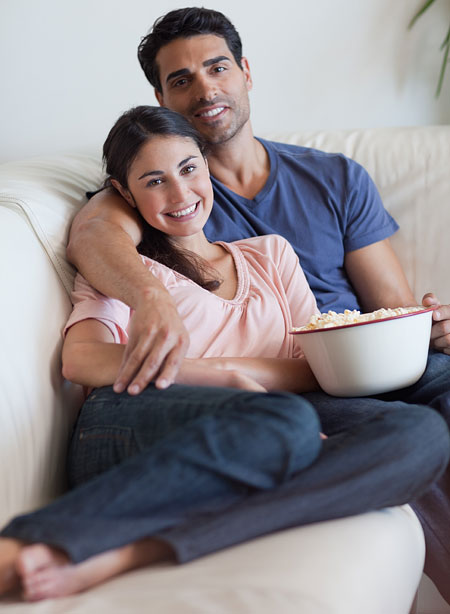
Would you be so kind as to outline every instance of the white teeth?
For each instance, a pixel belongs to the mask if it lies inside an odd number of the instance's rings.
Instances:
[[[179,217],[185,216],[195,211],[197,204],[195,204],[185,209],[179,211],[168,213],[167,214],[167,215],[178,218]]]
[[[225,107],[219,107],[217,108],[200,114],[200,116],[207,117],[212,117],[217,115],[223,111]]]

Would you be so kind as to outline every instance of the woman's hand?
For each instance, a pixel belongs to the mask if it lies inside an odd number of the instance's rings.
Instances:
[[[200,386],[206,386],[229,387],[258,392],[268,392],[263,386],[250,376],[238,370],[230,368],[226,368],[224,359],[211,359],[185,359],[179,372],[176,378],[176,383]]]
[[[234,374],[230,376],[230,382],[234,377],[238,385],[233,387],[240,387],[240,381],[244,385],[244,380],[238,380],[244,377],[259,385],[266,391],[280,390],[298,393],[307,392],[320,389],[318,384],[305,358],[278,358],[254,357],[250,358],[242,357],[223,357],[217,358],[209,357],[198,360],[202,363],[204,372],[210,369],[219,370]]]
[[[228,386],[231,387],[250,391],[259,392],[267,392],[267,390],[260,384],[256,381],[250,377],[242,373],[235,371],[228,371],[228,370],[224,372],[227,374]]]

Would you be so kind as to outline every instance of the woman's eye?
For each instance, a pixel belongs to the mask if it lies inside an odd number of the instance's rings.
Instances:
[[[181,174],[187,174],[192,173],[195,169],[196,167],[193,165],[188,165],[182,169]]]
[[[162,182],[161,178],[151,179],[147,184],[147,187],[151,187],[153,186],[160,185]]]

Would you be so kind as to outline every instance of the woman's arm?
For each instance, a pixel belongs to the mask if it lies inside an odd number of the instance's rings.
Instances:
[[[314,391],[320,389],[317,381],[304,357],[298,358],[243,358],[239,357],[231,358],[202,358],[198,362],[210,368],[221,369],[242,374],[257,382],[267,390],[280,390],[298,393]]]
[[[110,385],[114,383],[124,355],[126,345],[115,343],[111,331],[100,321],[93,319],[86,319],[75,324],[68,330],[63,347],[62,356],[64,377],[70,381],[89,387],[97,387]],[[176,382],[181,384],[205,386],[222,386],[264,392],[265,388],[250,376],[239,371],[221,368],[216,368],[206,359],[191,360],[185,359],[176,377]]]

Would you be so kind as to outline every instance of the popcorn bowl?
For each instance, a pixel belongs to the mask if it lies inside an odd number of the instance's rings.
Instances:
[[[419,308],[415,311],[389,317],[324,328],[302,329],[292,330],[321,388],[330,395],[342,397],[367,396],[387,392],[414,384],[422,375],[426,367],[432,321],[433,308]]]

